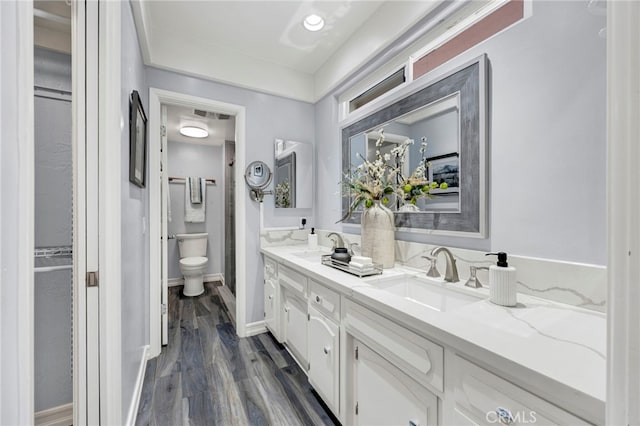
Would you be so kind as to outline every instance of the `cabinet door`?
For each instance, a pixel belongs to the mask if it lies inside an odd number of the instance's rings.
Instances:
[[[307,302],[293,295],[287,290],[282,287],[283,303],[283,327],[282,331],[283,335],[283,341],[293,353],[297,360],[306,371],[308,369],[307,360]]]
[[[356,405],[355,423],[361,425],[392,425],[421,426],[437,424],[437,397],[378,354],[360,342],[355,341],[357,356],[354,367],[353,389]]]
[[[339,327],[311,306],[309,306],[308,339],[309,381],[328,406],[337,414],[339,391]]]
[[[268,278],[265,280],[264,293],[264,314],[266,327],[273,333],[276,338],[278,338],[279,330],[276,329],[277,323],[276,318],[277,308],[276,310],[277,297],[277,293],[276,295],[277,288],[276,284],[272,278]]]

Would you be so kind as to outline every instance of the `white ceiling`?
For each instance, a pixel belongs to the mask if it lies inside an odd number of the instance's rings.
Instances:
[[[167,105],[167,135],[168,141],[173,142],[187,143],[220,146],[224,144],[225,140],[235,141],[235,117],[231,116],[227,118],[222,117],[214,112],[207,112],[206,118],[198,115],[194,114],[194,109],[180,106],[171,105]],[[178,132],[182,126],[194,126],[204,128],[209,132],[209,136],[205,138],[192,138],[184,136]]]
[[[132,4],[141,46],[146,64],[296,99],[314,102],[326,94],[347,76],[376,55],[417,22],[438,4],[441,0],[389,1],[345,0],[254,1],[133,0]],[[303,29],[302,21],[310,12],[323,16],[327,24],[323,30],[313,33]]]

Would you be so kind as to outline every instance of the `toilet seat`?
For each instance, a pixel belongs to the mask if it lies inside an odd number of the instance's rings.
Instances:
[[[180,265],[190,267],[197,267],[204,266],[208,261],[209,260],[205,257],[186,257],[188,258],[184,258],[180,259]]]

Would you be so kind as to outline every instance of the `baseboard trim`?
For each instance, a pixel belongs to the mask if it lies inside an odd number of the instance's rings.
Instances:
[[[143,387],[147,363],[148,354],[150,349],[149,345],[146,345],[143,350],[141,361],[136,382],[134,389],[133,395],[133,399],[131,402],[127,418],[126,425],[129,426],[134,426],[135,424],[138,410]]]
[[[34,419],[36,426],[69,426],[73,424],[73,404],[71,403],[66,404],[37,412]]]
[[[204,282],[220,281],[224,284],[224,278],[222,273],[214,273],[210,274],[204,274]],[[169,278],[167,281],[167,286],[170,287],[184,285],[184,278]]]
[[[245,329],[245,336],[248,337],[267,332],[266,324],[264,320],[246,324]]]

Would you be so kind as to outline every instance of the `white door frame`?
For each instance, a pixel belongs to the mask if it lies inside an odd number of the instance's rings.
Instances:
[[[0,246],[0,366],[0,424],[34,424],[34,305],[33,252],[34,244],[34,108],[33,2],[10,2],[0,2],[0,85],[3,99],[0,108],[0,180],[2,191],[0,199],[0,228],[2,235]]]
[[[227,103],[150,87],[149,106],[149,173],[150,209],[149,220],[150,254],[150,343],[149,359],[159,355],[161,350],[161,331],[160,327],[161,311],[161,295],[160,272],[161,256],[159,243],[161,240],[160,177],[161,104],[167,104],[184,106],[223,113],[235,116],[236,158],[235,178],[236,182],[235,192],[236,200],[235,212],[236,222],[236,327],[237,334],[243,338],[246,334],[246,213],[244,184],[245,150],[246,149],[245,132],[246,111],[244,106]]]
[[[86,308],[87,298],[85,282],[87,268],[86,261],[86,210],[86,99],[85,81],[86,77],[85,63],[86,41],[86,31],[85,3],[81,1],[72,2],[72,102],[73,128],[72,132],[73,174],[73,264],[73,347],[72,351],[73,363],[73,424],[82,424],[87,423],[87,353],[86,349],[87,335]]]
[[[640,425],[640,356],[640,267],[640,196],[637,191],[640,184],[640,143],[640,54],[640,3],[636,1],[608,1],[607,6],[607,142],[608,165],[607,175],[608,229],[607,313],[608,327],[606,425]]]
[[[122,381],[121,358],[122,354],[121,295],[122,276],[121,271],[122,252],[121,237],[122,232],[121,223],[122,211],[121,207],[122,189],[121,156],[122,142],[121,117],[128,117],[128,111],[122,111],[121,56],[121,7],[130,7],[128,3],[118,1],[100,0],[99,33],[99,132],[99,226],[100,310],[99,327],[100,357],[100,423],[104,425],[122,424]],[[127,142],[129,132],[125,132]]]

